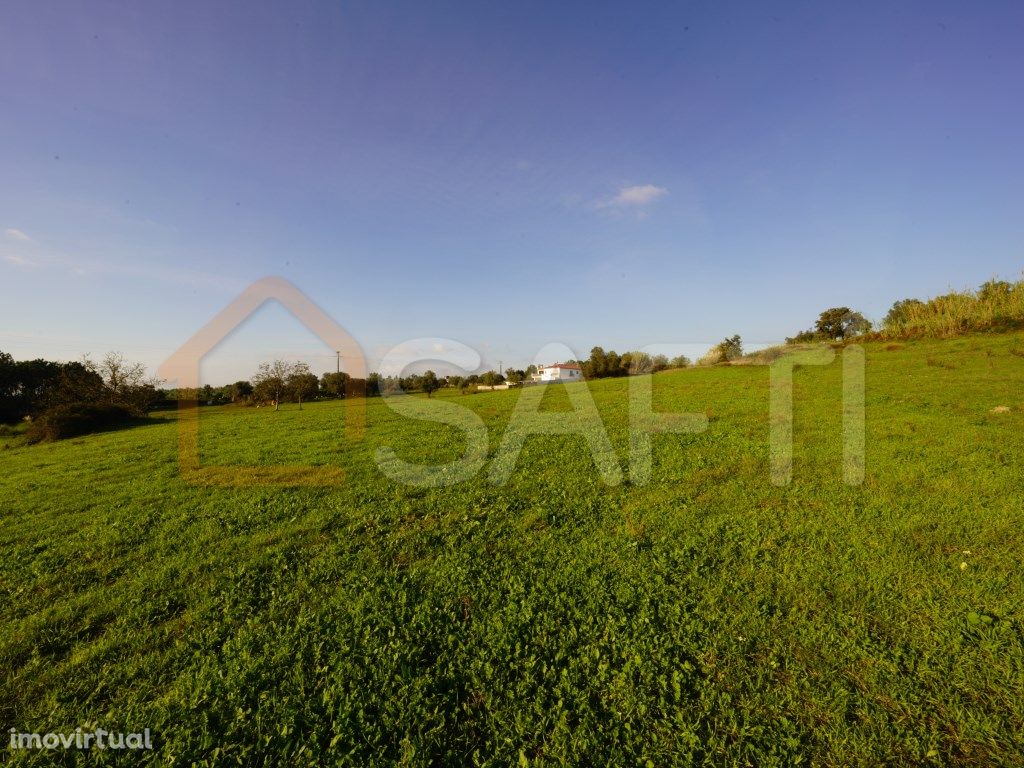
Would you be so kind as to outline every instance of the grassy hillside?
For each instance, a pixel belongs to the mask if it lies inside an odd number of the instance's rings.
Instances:
[[[704,434],[656,437],[654,479],[646,486],[604,486],[580,438],[532,437],[509,484],[494,486],[485,473],[452,488],[416,489],[386,481],[372,459],[378,446],[391,446],[406,461],[448,462],[464,450],[459,431],[402,418],[377,399],[368,403],[366,437],[354,445],[341,437],[346,403],[319,403],[300,410],[204,410],[200,445],[205,462],[331,464],[345,467],[349,480],[337,488],[239,489],[188,486],[178,475],[174,421],[27,448],[0,436],[0,595],[0,727],[63,732],[88,723],[112,730],[153,729],[158,764],[373,765],[1009,765],[1024,760],[1024,575],[1020,563],[1024,526],[1024,333],[867,346],[867,480],[857,488],[841,483],[839,364],[797,372],[794,482],[775,488],[768,476],[768,370],[757,366],[684,370],[654,377],[656,408],[706,412],[711,422]],[[589,385],[624,469],[627,461],[626,379]],[[489,428],[494,453],[518,392],[448,397],[478,412]],[[14,764],[51,764],[55,755],[20,752]],[[568,407],[560,384],[546,394],[547,408]]]

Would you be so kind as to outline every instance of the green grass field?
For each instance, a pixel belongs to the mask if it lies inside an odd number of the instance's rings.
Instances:
[[[654,376],[657,409],[705,412],[711,421],[703,434],[657,436],[652,482],[605,487],[579,437],[531,437],[508,484],[492,485],[485,472],[450,488],[413,488],[386,480],[373,461],[376,448],[389,445],[406,461],[440,463],[460,456],[465,444],[457,429],[402,418],[378,399],[367,402],[367,434],[356,444],[343,439],[345,401],[267,409],[207,409],[200,420],[204,463],[341,465],[347,482],[331,488],[220,488],[188,485],[178,474],[175,420],[51,444],[25,446],[17,436],[1,438],[0,526],[0,726],[26,732],[68,731],[97,724],[114,732],[152,728],[157,749],[147,754],[89,753],[90,764],[147,760],[159,765],[779,765],[1024,765],[1024,536],[1024,333],[867,346],[867,477],[860,487],[842,483],[839,363],[797,371],[793,483],[772,486],[768,470],[768,368],[752,366],[683,370]],[[628,462],[627,379],[589,384],[624,471]],[[487,424],[493,455],[518,395],[511,391],[438,397],[473,409]],[[13,764],[72,764],[86,753],[6,751]],[[554,385],[545,396],[545,408],[568,408],[564,386]]]

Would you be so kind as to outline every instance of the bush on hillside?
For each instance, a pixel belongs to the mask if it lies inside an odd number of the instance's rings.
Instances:
[[[741,337],[737,334],[724,340],[710,349],[704,356],[699,359],[697,364],[703,366],[729,363],[742,357],[743,353],[742,342]]]
[[[105,430],[127,426],[139,420],[130,408],[122,405],[75,403],[67,403],[55,406],[45,411],[33,421],[28,430],[27,436],[31,442],[59,440]]]
[[[744,354],[741,358],[732,361],[731,365],[770,365],[780,358],[794,351],[794,349],[814,349],[820,344],[808,343],[801,343],[795,344],[787,340],[787,344],[768,347],[757,351]]]

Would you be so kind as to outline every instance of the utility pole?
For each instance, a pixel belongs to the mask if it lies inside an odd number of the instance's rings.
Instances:
[[[337,359],[336,373],[340,373],[340,358],[341,354],[339,350],[336,353]]]
[[[503,375],[503,364],[502,366],[503,361],[499,359],[499,375]]]

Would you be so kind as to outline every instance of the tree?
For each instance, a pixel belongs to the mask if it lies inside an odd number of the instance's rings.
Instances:
[[[428,370],[421,375],[419,383],[421,388],[427,395],[429,399],[433,392],[440,388],[440,383],[434,371]]]
[[[0,352],[0,423],[7,423],[16,421],[22,417],[19,399],[19,386],[18,365],[9,353]]]
[[[227,387],[229,399],[233,402],[238,402],[252,396],[253,392],[253,386],[249,381],[243,380],[239,380]]]
[[[504,377],[493,370],[489,370],[480,377],[480,383],[487,386],[494,386],[504,382]]]
[[[729,361],[739,358],[743,355],[742,341],[740,335],[736,334],[734,336],[727,338],[720,343],[719,347],[724,360]]]
[[[10,370],[8,383],[10,416],[7,421],[16,421],[28,415],[35,415],[44,409],[47,397],[59,380],[61,364],[41,359],[16,362],[10,361]]]
[[[355,378],[350,376],[346,384],[344,396],[347,398],[351,397],[353,398],[366,397],[366,379]]]
[[[912,298],[896,301],[892,306],[883,320],[883,326],[887,328],[897,328],[907,323],[916,311],[922,309],[925,305],[923,302],[917,299]]]
[[[213,388],[210,384],[206,384],[199,391],[199,401],[208,405],[213,405],[216,401],[216,394]]]
[[[322,374],[320,382],[320,390],[322,394],[338,398],[344,397],[348,388],[350,378],[349,374],[342,372],[330,372]]]
[[[654,360],[649,354],[642,352],[629,352],[622,355],[622,364],[627,370],[629,375],[639,375],[652,373],[654,370]]]
[[[122,354],[115,352],[109,353],[98,363],[86,358],[84,364],[102,377],[106,386],[115,394],[128,393],[133,389],[147,383],[145,366],[141,363],[126,360]]]
[[[743,352],[741,338],[738,334],[727,338],[713,347],[705,357],[701,359],[701,364],[715,364],[729,362],[742,356]]]
[[[157,385],[159,380],[146,377],[144,365],[127,359],[119,352],[109,352],[98,362],[85,356],[80,364],[83,371],[75,369],[66,369],[71,378],[65,384],[73,384],[77,396],[126,409],[135,416],[145,416],[157,398]],[[96,376],[102,385],[95,389]],[[83,376],[84,372],[92,373],[93,377]],[[91,385],[91,391],[87,393],[84,388]]]
[[[842,339],[860,334],[870,330],[870,324],[861,313],[852,311],[847,307],[833,307],[822,312],[815,326],[817,332],[827,339]]]
[[[319,388],[319,380],[310,370],[309,366],[303,362],[296,362],[291,366],[291,370],[286,380],[286,389],[291,396],[296,399],[301,411],[303,398],[308,399],[315,397]]]
[[[102,377],[95,371],[81,362],[60,363],[58,376],[45,391],[39,395],[38,402],[32,404],[29,412],[35,414],[61,406],[71,406],[81,404],[100,404],[109,403],[112,399],[105,387]]]
[[[378,372],[371,372],[368,376],[365,387],[365,393],[367,397],[378,396],[382,394],[383,378]]]
[[[257,372],[251,379],[254,386],[254,396],[259,400],[273,402],[275,411],[279,409],[279,403],[286,390],[288,379],[292,371],[292,365],[282,360],[276,360],[269,363],[261,363]]]
[[[142,363],[129,361],[121,353],[109,352],[99,363],[87,357],[83,358],[82,365],[84,369],[98,376],[102,381],[102,391],[96,394],[98,401],[106,405],[112,405],[125,408],[135,416],[145,416],[158,397],[156,386],[160,380],[147,377],[145,367]],[[86,383],[87,379],[81,379],[79,385]]]
[[[620,355],[613,350],[607,353],[605,360],[605,371],[603,375],[613,377],[624,375],[627,372]]]
[[[592,348],[589,359],[582,365],[584,378],[600,378],[606,375],[607,361],[607,355],[601,346],[596,346]]]
[[[683,355],[679,355],[670,360],[667,365],[668,368],[685,368],[691,365],[690,359]]]

